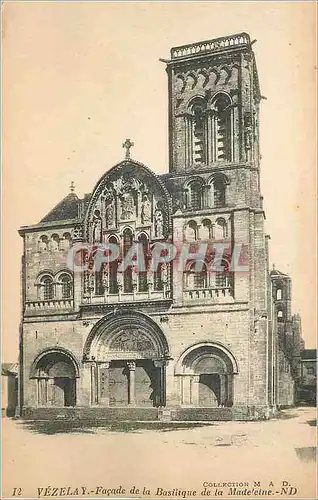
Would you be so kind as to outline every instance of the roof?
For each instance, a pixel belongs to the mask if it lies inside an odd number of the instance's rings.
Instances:
[[[316,360],[317,353],[316,349],[303,349],[305,350],[301,351],[301,359],[312,360]]]
[[[1,375],[5,376],[10,375],[17,375],[18,371],[18,363],[2,363],[1,366]]]
[[[273,277],[277,276],[282,277],[289,278],[290,280],[290,276],[278,270],[273,266],[273,268],[271,272],[270,271],[270,276]]]
[[[40,222],[42,223],[45,222],[73,219],[78,218],[78,206],[80,201],[77,195],[73,192],[71,192],[54,207]]]

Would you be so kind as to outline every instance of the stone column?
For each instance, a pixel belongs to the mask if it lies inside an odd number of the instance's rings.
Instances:
[[[109,369],[110,363],[108,362],[102,362],[97,365],[98,367],[98,403],[103,406],[109,406]]]
[[[163,360],[156,360],[155,362],[154,360],[154,365],[157,369],[157,401],[156,401],[158,406],[166,406],[166,362]]]
[[[225,405],[226,393],[226,375],[222,374],[219,375],[220,379],[220,397],[219,406],[223,406]]]
[[[135,405],[135,373],[136,365],[135,361],[127,361],[127,366],[129,370],[129,394],[128,403],[131,407]]]
[[[191,377],[190,390],[190,394],[191,400],[190,398],[190,403],[195,406],[199,406],[199,384],[200,376],[198,375],[196,375]]]
[[[95,362],[94,362],[92,363],[91,364],[91,405],[96,405],[98,401],[98,397],[97,384],[98,380],[97,379],[97,366]]]

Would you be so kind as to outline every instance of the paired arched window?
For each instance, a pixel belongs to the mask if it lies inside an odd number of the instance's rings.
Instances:
[[[232,101],[229,95],[225,93],[218,93],[211,100],[198,96],[191,100],[188,106],[188,113],[186,116],[185,142],[186,146],[186,163],[190,165],[208,164],[215,162],[223,162],[232,160],[232,135],[233,110]]]
[[[38,288],[38,295],[39,299],[45,301],[56,300],[63,299],[61,300],[71,299],[73,295],[73,277],[67,272],[59,272],[54,276],[48,273],[45,273],[37,278],[35,284]]]

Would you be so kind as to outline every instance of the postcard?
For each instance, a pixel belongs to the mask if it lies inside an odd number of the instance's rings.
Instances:
[[[98,498],[203,499],[212,498],[314,498],[316,490],[316,366],[315,253],[316,2],[2,2],[2,101],[3,105],[2,254],[2,499]]]

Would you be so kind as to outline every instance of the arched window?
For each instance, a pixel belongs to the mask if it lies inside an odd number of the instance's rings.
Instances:
[[[64,233],[61,239],[60,244],[60,249],[63,250],[68,250],[71,246],[72,239],[70,233],[66,232],[68,233]]]
[[[68,274],[66,273],[61,275],[59,279],[59,283],[61,286],[61,298],[64,299],[68,299],[72,297],[73,289],[73,282],[72,277]]]
[[[277,300],[281,300],[282,298],[282,289],[280,288],[278,288],[276,292],[276,298]]]
[[[198,164],[205,163],[205,152],[206,148],[205,141],[205,104],[201,99],[196,101],[192,106],[191,110],[193,115],[193,162]]]
[[[109,263],[109,293],[112,294],[117,294],[118,292],[118,283],[117,278],[118,268],[118,264],[117,260],[116,260]],[[109,243],[116,245],[118,245],[118,243],[117,239],[113,236],[109,238]]]
[[[43,252],[48,250],[48,237],[46,235],[42,235],[39,240],[38,246],[39,252]]]
[[[189,188],[189,197],[188,208],[192,210],[199,210],[202,208],[203,202],[203,185],[201,181],[199,180],[195,180],[190,183]]]
[[[45,301],[52,300],[54,297],[54,289],[53,278],[50,276],[45,275],[41,280],[42,292],[43,300]]]
[[[138,269],[138,291],[140,292],[144,292],[148,290],[147,272],[148,262],[149,256],[148,258],[149,248],[148,240],[147,235],[144,234],[140,235],[138,239],[138,243],[141,244],[145,266],[145,270],[143,271]]]
[[[277,312],[277,320],[278,322],[282,322],[284,321],[283,312],[280,308]]]
[[[200,271],[196,269],[196,262],[192,262],[187,272],[187,281],[186,285],[188,289],[202,289],[207,288],[208,284],[207,275],[207,269],[205,264],[204,263]]]
[[[124,293],[130,293],[133,291],[133,287],[132,272],[131,266],[128,266],[124,272],[124,285],[123,289]],[[133,243],[133,238],[132,231],[128,228],[124,230],[123,235],[123,253],[124,257],[126,256],[130,248],[132,247]]]
[[[218,289],[227,288],[231,286],[231,279],[230,266],[229,262],[225,259],[222,259],[220,263],[219,262],[220,268],[224,268],[222,270],[218,271],[216,271],[215,276],[215,287]],[[214,265],[216,269],[217,267],[217,263],[215,261]]]
[[[50,250],[53,251],[58,251],[59,249],[60,238],[59,238],[58,234],[54,234],[51,236],[50,245]]]
[[[222,94],[217,96],[213,103],[214,115],[214,124],[215,136],[214,140],[215,152],[215,161],[231,161],[231,106],[230,108],[231,103],[230,98],[226,95]]]
[[[225,181],[221,177],[219,178],[214,179],[213,186],[213,204],[216,208],[225,206]]]
[[[186,227],[185,233],[185,237],[186,241],[196,241],[197,239],[197,223],[194,221],[189,221]]]
[[[211,222],[209,219],[205,219],[202,221],[202,225],[200,229],[200,239],[203,240],[208,240],[212,238],[212,227]]]
[[[214,236],[216,240],[221,240],[226,238],[227,236],[227,226],[226,221],[222,218],[218,218],[216,221],[215,227],[214,230]]]

